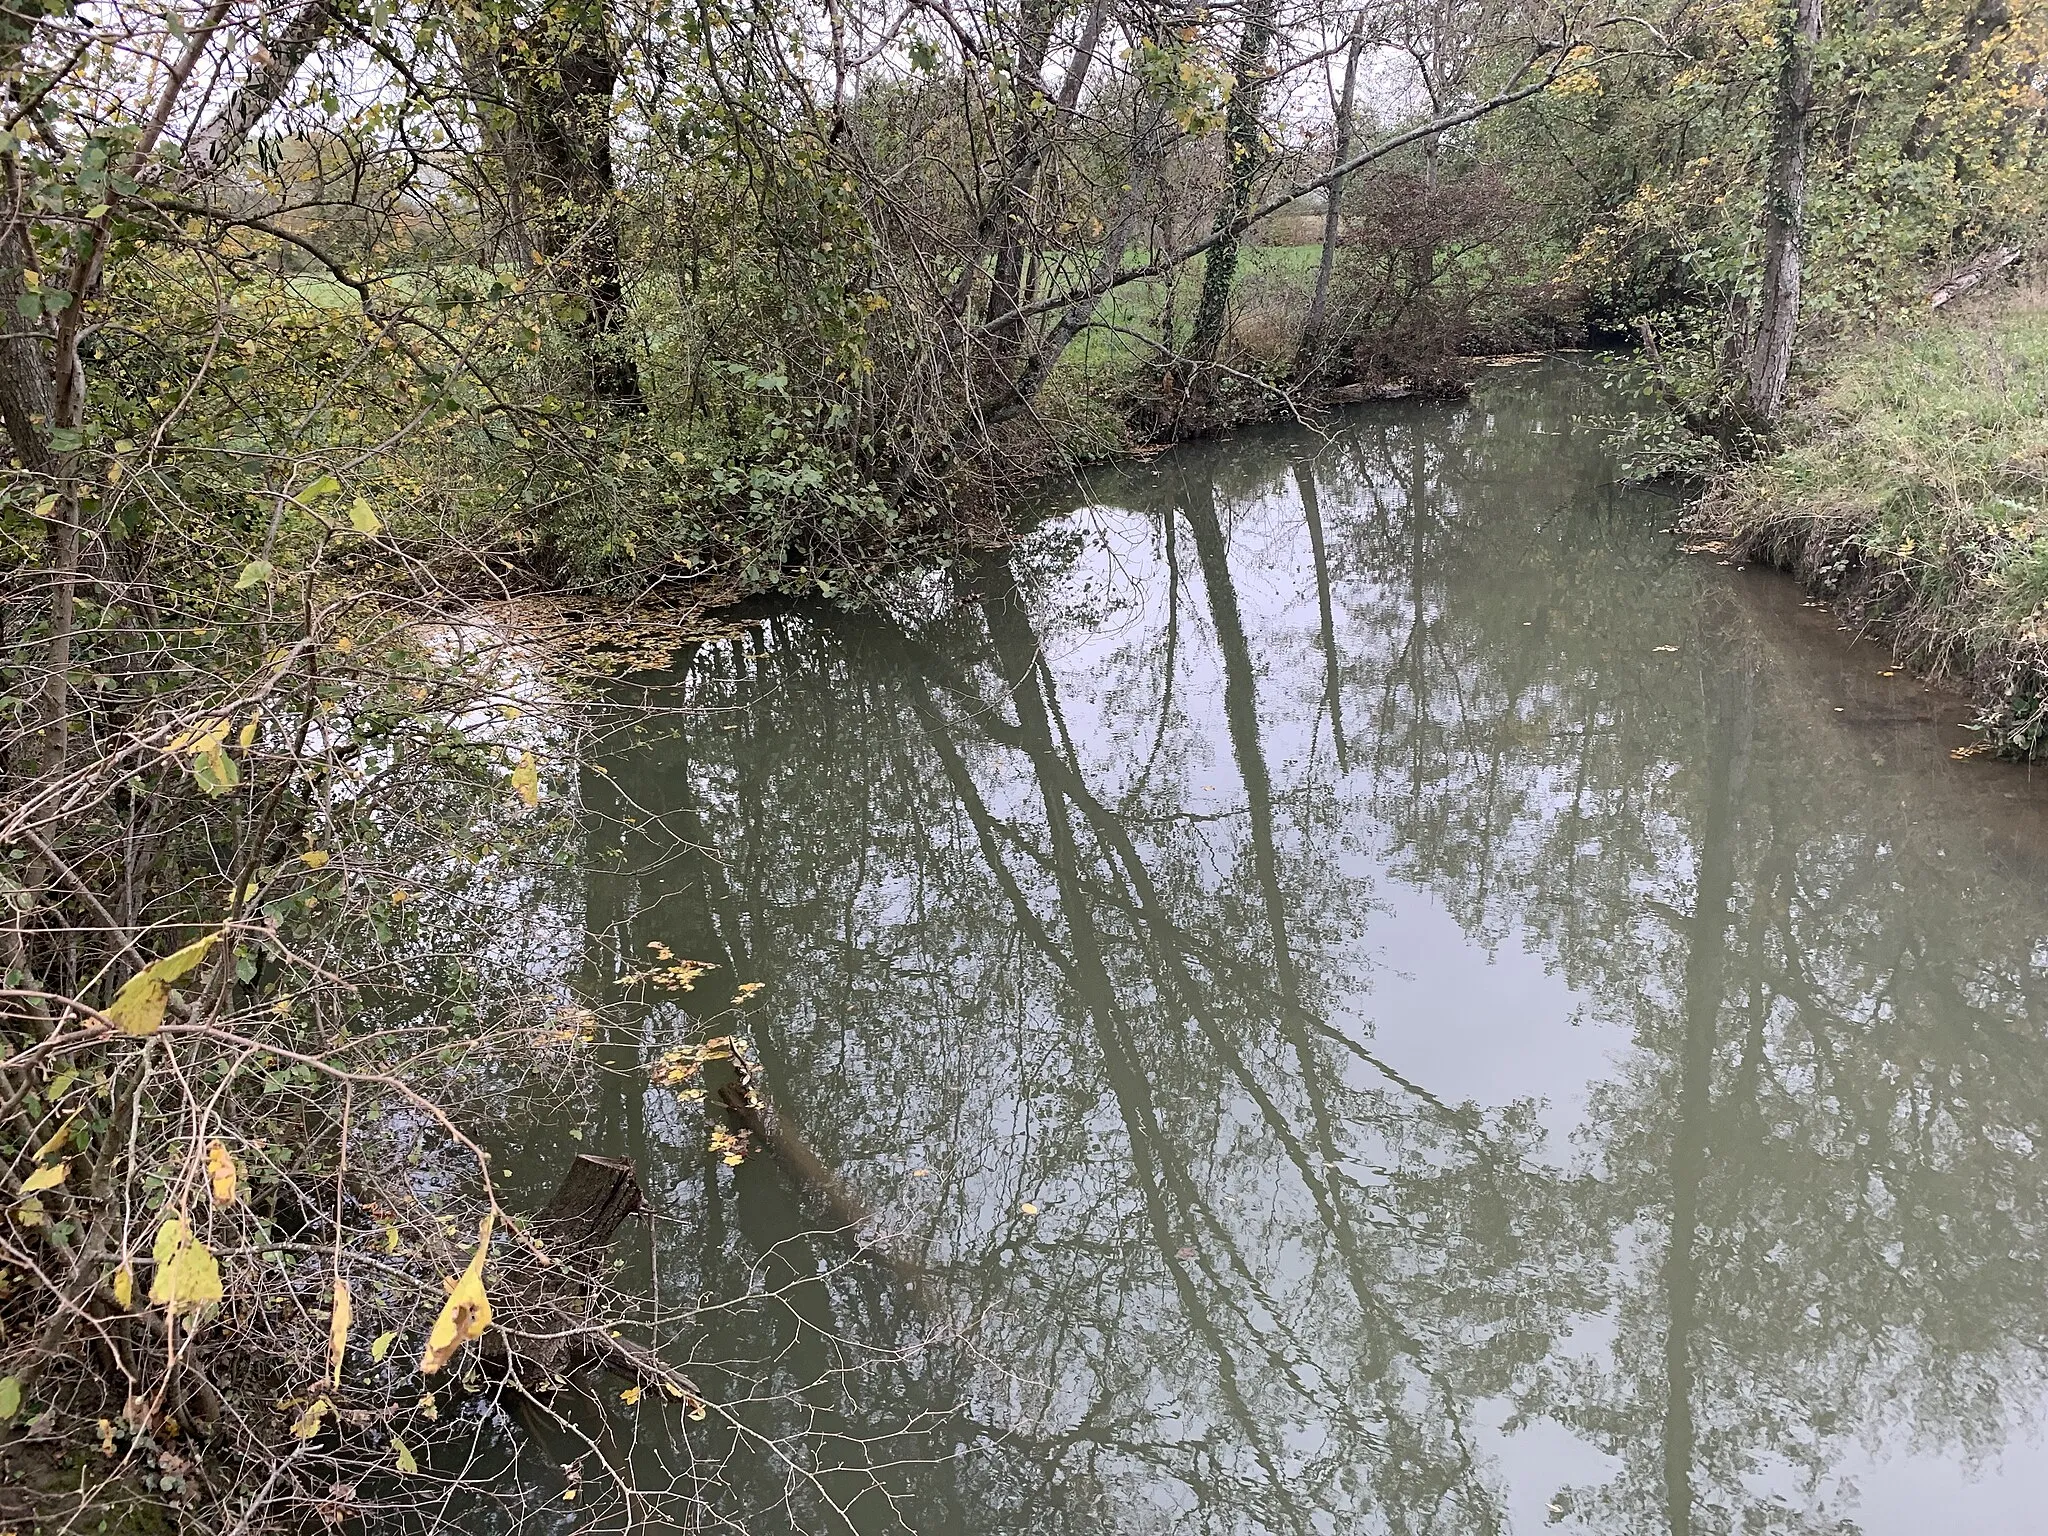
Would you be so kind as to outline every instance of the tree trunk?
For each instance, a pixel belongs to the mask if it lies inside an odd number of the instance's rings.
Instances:
[[[507,200],[526,214],[528,243],[580,308],[570,330],[582,348],[588,385],[595,399],[613,408],[638,409],[642,399],[639,372],[625,332],[626,307],[620,258],[616,176],[611,147],[612,104],[618,78],[616,51],[602,0],[584,0],[548,10],[530,28],[507,41],[499,64],[516,119],[502,141],[505,174],[514,187]]]
[[[316,48],[333,31],[337,16],[334,0],[309,0],[278,36],[263,43],[248,74],[223,106],[186,140],[177,182],[187,188],[212,178],[231,162],[259,121],[275,107]]]
[[[1225,192],[1215,214],[1214,229],[1220,237],[1207,253],[1201,292],[1187,355],[1190,363],[1197,365],[1214,362],[1222,345],[1239,259],[1242,235],[1238,227],[1250,208],[1258,174],[1263,165],[1261,108],[1267,72],[1267,57],[1274,33],[1274,0],[1250,0],[1233,65],[1233,83],[1226,115],[1225,139],[1228,161]]]
[[[1310,378],[1323,372],[1327,325],[1327,305],[1338,241],[1341,233],[1342,205],[1346,176],[1335,175],[1326,189],[1326,206],[1318,272],[1296,359],[1296,372],[1299,377]],[[1349,158],[1353,136],[1355,94],[1359,62],[1365,46],[1363,12],[1352,25],[1335,122],[1334,166],[1343,166]]]
[[[1744,364],[1741,405],[1751,421],[1767,430],[1775,425],[1782,412],[1798,316],[1808,145],[1811,132],[1814,61],[1821,23],[1821,0],[1793,0],[1787,35],[1781,44],[1782,56],[1773,121],[1773,145],[1767,183],[1763,233],[1764,271]]]

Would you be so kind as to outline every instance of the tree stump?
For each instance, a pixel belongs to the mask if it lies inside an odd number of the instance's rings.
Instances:
[[[554,1196],[536,1219],[536,1235],[570,1262],[589,1257],[610,1245],[625,1221],[643,1207],[644,1197],[631,1160],[581,1154],[575,1159]]]

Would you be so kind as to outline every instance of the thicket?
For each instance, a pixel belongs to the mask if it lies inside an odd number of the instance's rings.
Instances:
[[[1823,328],[1895,309],[1943,262],[2021,236],[2036,210],[2037,24],[1984,3],[1867,7],[1803,32],[1809,9],[1517,3],[1287,4],[684,5],[508,0],[437,6],[310,0],[270,5],[1,5],[0,408],[11,455],[0,489],[0,895],[0,1206],[0,1435],[35,1520],[141,1500],[198,1529],[257,1530],[359,1516],[398,1521],[440,1492],[426,1448],[455,1432],[422,1371],[432,1332],[482,1327],[465,1275],[508,1309],[545,1253],[493,1185],[478,1128],[529,1068],[560,1078],[595,1025],[572,979],[482,975],[489,879],[522,877],[520,830],[572,809],[549,777],[569,748],[536,729],[534,671],[472,605],[536,588],[683,615],[745,591],[859,592],[885,568],[999,536],[1003,493],[1074,458],[1312,402],[1346,383],[1456,386],[1467,353],[1623,333],[1655,341],[1663,389],[1697,415],[1758,414],[1757,379],[1782,389],[1789,320]],[[438,1378],[481,1382],[481,1342]]]

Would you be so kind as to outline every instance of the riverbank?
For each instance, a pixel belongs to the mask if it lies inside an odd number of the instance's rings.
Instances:
[[[2048,749],[2048,293],[2034,289],[1845,346],[1824,363],[1820,382],[1793,414],[1781,452],[1728,473],[1683,524],[1694,539],[1788,569],[1856,626],[1891,643],[1901,662],[1972,696],[1986,745],[2006,755],[2033,757]]]

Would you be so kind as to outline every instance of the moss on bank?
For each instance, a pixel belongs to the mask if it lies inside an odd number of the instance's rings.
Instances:
[[[1691,517],[1688,531],[1790,569],[1854,620],[1891,641],[1905,662],[1974,695],[1988,742],[2007,754],[2048,754],[2048,294],[2035,292],[1844,346],[1822,364],[1822,377],[1792,418],[1780,453],[1729,472]]]

